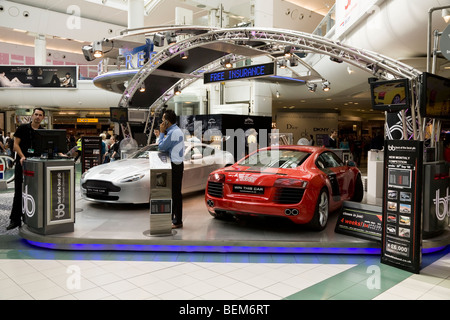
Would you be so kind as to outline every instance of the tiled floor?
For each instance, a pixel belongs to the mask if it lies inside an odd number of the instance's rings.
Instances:
[[[3,236],[2,247],[0,251],[0,300],[48,300],[52,299],[91,300],[246,300],[393,300],[401,299],[412,300],[433,299],[450,300],[450,248],[425,256],[426,261],[420,274],[413,274],[379,263],[379,256],[287,254],[240,254],[188,253],[84,252],[50,251],[31,247],[14,236]],[[13,249],[4,248],[13,244],[17,246]]]

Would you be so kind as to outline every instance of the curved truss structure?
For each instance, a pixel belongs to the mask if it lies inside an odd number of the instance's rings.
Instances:
[[[348,63],[367,72],[380,79],[408,78],[413,88],[418,86],[418,79],[422,72],[393,59],[374,52],[352,47],[315,35],[289,30],[277,29],[255,28],[210,29],[195,27],[191,28],[184,26],[179,28],[173,27],[165,29],[178,35],[192,35],[168,47],[152,57],[130,81],[119,102],[119,106],[128,107],[133,96],[147,77],[155,71],[160,66],[174,57],[193,48],[205,46],[214,43],[224,42],[258,50],[264,55],[271,57],[281,55],[286,46],[291,46],[294,52],[312,53],[329,56],[335,61]],[[213,71],[221,67],[219,59],[211,62],[191,73],[190,77],[181,79],[150,105],[148,110],[160,111],[165,102],[173,96],[174,87],[178,86],[181,90],[202,77],[202,73]],[[147,35],[155,30],[143,29],[134,34]],[[230,57],[235,61],[247,58],[229,53]],[[418,101],[414,101],[413,112],[417,112],[416,107]],[[414,137],[416,134],[416,128],[414,128]],[[419,119],[419,128],[421,120],[418,113]],[[417,116],[413,113],[413,119]],[[158,32],[164,30],[159,28]]]

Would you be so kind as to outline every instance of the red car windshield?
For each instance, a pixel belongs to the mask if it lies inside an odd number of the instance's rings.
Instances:
[[[261,168],[295,168],[301,165],[310,155],[310,153],[302,151],[296,150],[272,149],[267,150],[259,150],[248,157],[242,160],[237,163],[238,165],[245,166]]]

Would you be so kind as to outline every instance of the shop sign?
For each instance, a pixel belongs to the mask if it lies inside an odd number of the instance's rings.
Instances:
[[[390,265],[412,272],[418,273],[420,269],[421,259],[422,235],[422,185],[423,163],[423,142],[419,141],[397,140],[385,140],[384,169],[382,246],[381,262]]]
[[[267,64],[255,65],[243,67],[232,69],[223,70],[215,72],[205,73],[204,76],[204,84],[210,83],[227,81],[234,80],[239,80],[251,78],[255,78],[267,76],[275,74],[275,63],[269,63]]]
[[[73,196],[74,192],[73,188],[74,182],[72,181],[73,167],[58,167],[47,167],[47,198],[48,204],[47,221],[47,225],[51,225],[70,222],[74,222],[74,201]]]
[[[77,123],[98,123],[98,118],[77,118]]]
[[[143,67],[147,60],[151,59],[152,56],[158,52],[153,52],[153,43],[148,39],[146,39],[146,44],[142,46],[137,47],[131,50],[120,52],[125,57],[125,61],[126,69],[139,69]]]

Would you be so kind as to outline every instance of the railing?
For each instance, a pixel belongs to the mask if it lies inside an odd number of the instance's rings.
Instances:
[[[328,33],[332,30],[335,25],[335,15],[336,5],[333,5],[333,6],[327,14],[312,33],[316,35],[326,37]]]

